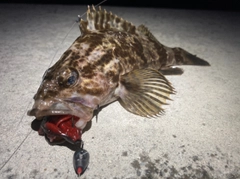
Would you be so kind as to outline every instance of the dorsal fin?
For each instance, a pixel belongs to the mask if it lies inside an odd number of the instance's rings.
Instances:
[[[121,18],[116,15],[106,11],[107,10],[102,10],[100,6],[98,10],[97,11],[93,5],[92,8],[88,6],[87,17],[87,21],[80,20],[80,29],[82,33],[85,33],[89,31],[93,31],[110,30],[117,29],[115,30],[131,33],[135,33],[136,29],[136,27],[131,23]]]
[[[162,45],[155,37],[148,29],[148,28],[143,25],[139,25],[137,28],[137,33],[141,35],[145,36],[156,42],[160,45],[162,46]]]

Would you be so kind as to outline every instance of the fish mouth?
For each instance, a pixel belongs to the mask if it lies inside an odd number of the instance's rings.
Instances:
[[[78,144],[81,142],[82,130],[86,125],[87,121],[84,120],[80,117],[76,115],[72,114],[72,112],[68,110],[63,111],[53,110],[46,110],[40,111],[36,109],[31,109],[33,110],[28,111],[28,115],[31,116],[35,116],[36,120],[40,120],[42,122],[41,123],[38,130],[39,135],[45,136],[45,138],[49,144],[53,145],[58,144],[64,143],[66,141],[72,144]]]
[[[78,128],[74,125],[80,120],[77,116],[69,115],[52,115],[50,116],[46,116],[42,117],[42,121],[40,127],[38,131],[39,135],[44,135],[48,143],[52,145],[64,143],[66,141],[72,144],[76,144],[81,143],[81,138],[82,132],[81,128]]]
[[[30,116],[35,116],[37,120],[41,120],[41,124],[38,130],[39,135],[43,135],[46,139],[49,144],[58,144],[62,143],[66,141],[72,144],[75,144],[81,142],[82,131],[86,125],[88,121],[92,118],[93,113],[93,109],[88,107],[81,104],[71,103],[62,103],[56,102],[51,105],[46,107],[40,104],[46,104],[41,101],[36,101],[31,110],[29,110],[27,114]]]

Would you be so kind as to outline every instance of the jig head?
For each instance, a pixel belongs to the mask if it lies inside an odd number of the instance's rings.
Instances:
[[[90,156],[87,150],[83,149],[83,142],[81,141],[80,149],[76,150],[73,156],[73,166],[75,171],[78,176],[82,175],[87,168],[89,163]]]

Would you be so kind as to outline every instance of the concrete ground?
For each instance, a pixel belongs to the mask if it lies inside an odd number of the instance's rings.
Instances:
[[[88,168],[81,178],[113,178],[117,179],[122,178],[133,179],[137,178],[216,179],[235,179],[240,178],[240,63],[240,12],[231,12],[143,8],[103,7],[132,22],[136,25],[145,24],[162,43],[168,46],[180,46],[206,60],[210,63],[212,67],[184,66],[185,73],[181,76],[167,76],[178,93],[172,96],[173,101],[166,108],[165,114],[157,118],[148,119],[136,116],[123,109],[118,102],[112,104],[103,109],[99,114],[97,123],[93,118],[91,129],[84,133],[85,148],[90,152],[90,163]],[[0,140],[0,178],[37,178],[77,178],[72,165],[72,157],[74,152],[65,146],[51,146],[31,128],[31,123],[34,118],[26,115],[27,110],[31,108],[33,102],[32,98],[40,84],[43,73],[49,66],[51,60],[57,61],[61,55],[80,34],[76,24],[65,39],[65,37],[76,19],[77,15],[86,12],[86,7],[81,6],[0,4],[0,80],[1,90],[0,97],[1,101]]]

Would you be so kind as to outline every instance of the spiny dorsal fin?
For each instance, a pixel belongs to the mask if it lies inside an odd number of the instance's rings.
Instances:
[[[141,25],[137,27],[137,30],[138,34],[143,35],[147,37],[161,45],[162,45],[155,37],[148,29],[148,28],[143,25]]]
[[[87,21],[80,20],[80,29],[82,33],[84,33],[88,31],[93,31],[108,30],[115,29],[119,31],[124,31],[130,33],[135,33],[136,29],[136,27],[131,23],[121,18],[116,15],[106,11],[107,10],[102,10],[100,6],[98,10],[97,11],[93,5],[92,8],[88,6],[87,17]]]
[[[119,86],[115,94],[119,97],[119,101],[122,106],[128,111],[140,116],[147,117],[153,117],[158,115],[163,112],[162,105],[167,104],[165,100],[170,100],[169,95],[174,93],[174,89],[165,77],[159,72],[153,69],[138,69],[122,76],[120,82]]]

